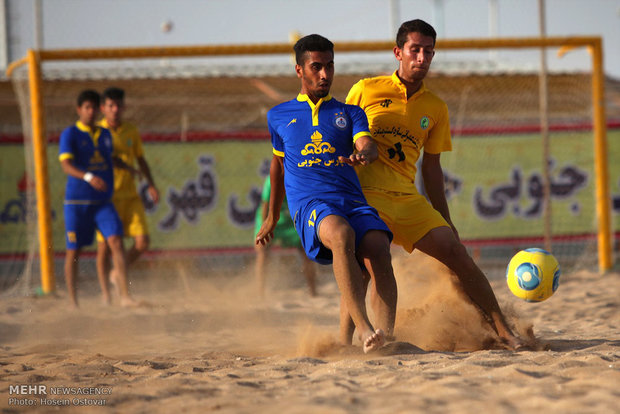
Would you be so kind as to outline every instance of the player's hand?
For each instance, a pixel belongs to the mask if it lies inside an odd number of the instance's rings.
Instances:
[[[152,202],[156,204],[159,202],[159,192],[155,186],[153,185],[149,185],[148,190],[147,188],[148,194]]]
[[[105,181],[101,178],[97,176],[93,176],[89,183],[94,189],[98,191],[103,192],[107,191],[107,185]]]
[[[365,153],[361,152],[351,154],[349,157],[339,156],[338,158],[340,162],[347,164],[351,166],[362,165],[367,165],[371,162],[370,161]]]
[[[268,216],[263,223],[259,231],[256,236],[255,243],[256,245],[260,244],[265,245],[270,242],[273,238],[273,231],[275,227],[275,222],[274,224],[273,219]]]

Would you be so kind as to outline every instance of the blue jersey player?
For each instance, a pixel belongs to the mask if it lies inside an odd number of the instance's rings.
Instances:
[[[367,204],[353,166],[366,165],[377,158],[376,146],[370,135],[366,114],[358,107],[341,103],[332,98],[329,93],[334,74],[333,43],[317,34],[301,38],[295,45],[296,63],[295,70],[301,82],[300,94],[296,98],[272,108],[267,116],[274,154],[270,168],[271,192],[268,215],[256,237],[256,243],[264,244],[271,240],[278,218],[285,191],[291,215],[308,258],[323,264],[333,263],[334,274],[341,293],[341,312],[348,312],[353,320],[365,352],[379,348],[393,332],[397,295],[389,248],[392,235],[375,210]],[[377,319],[375,329],[368,318],[365,306],[364,267],[372,279],[371,304]],[[341,325],[340,339],[349,344],[350,338]]]
[[[109,130],[96,126],[96,117],[98,113],[100,101],[99,93],[92,90],[85,90],[79,94],[77,101],[77,112],[79,119],[76,124],[67,128],[60,134],[59,157],[63,171],[68,175],[65,193],[64,212],[66,235],[66,253],[64,270],[67,287],[71,301],[74,307],[78,306],[76,290],[76,276],[79,254],[82,247],[92,244],[96,227],[103,234],[111,249],[114,269],[110,276],[112,282],[116,285],[123,307],[135,304],[128,291],[124,251],[122,241],[123,229],[122,224],[114,207],[110,200],[113,190],[112,140]],[[109,298],[104,296],[104,302],[109,304]]]

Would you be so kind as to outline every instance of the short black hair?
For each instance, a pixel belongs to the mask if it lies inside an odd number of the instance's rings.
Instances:
[[[294,49],[296,57],[296,63],[299,65],[303,65],[305,58],[305,53],[311,51],[325,52],[328,51],[333,55],[334,51],[334,46],[332,42],[326,38],[320,35],[316,34],[312,34],[304,37],[298,40],[294,46]]]
[[[414,19],[403,23],[398,30],[396,37],[396,46],[401,50],[408,39],[408,33],[420,33],[425,36],[433,37],[433,46],[435,46],[436,39],[437,35],[435,29],[431,25],[424,21],[420,19]]]
[[[125,93],[123,89],[116,87],[109,87],[104,90],[104,91],[102,96],[104,103],[106,99],[109,99],[118,102],[123,102]]]
[[[81,92],[80,93],[77,98],[77,106],[80,107],[82,106],[84,102],[89,102],[93,103],[94,106],[99,107],[100,103],[100,96],[98,92],[94,90],[90,89],[86,89]]]

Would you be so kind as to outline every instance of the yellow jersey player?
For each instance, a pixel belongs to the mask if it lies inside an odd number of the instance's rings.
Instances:
[[[451,150],[451,139],[447,106],[442,100],[426,88],[423,82],[435,53],[436,33],[432,26],[420,19],[404,22],[398,31],[393,51],[400,67],[390,76],[381,76],[361,80],[352,87],[346,99],[346,103],[360,106],[368,116],[371,133],[377,144],[379,157],[376,162],[363,168],[356,168],[365,195],[369,204],[375,207],[394,235],[394,241],[410,253],[416,248],[440,261],[456,274],[463,290],[482,312],[505,344],[514,350],[524,345],[523,341],[514,335],[507,324],[487,278],[473,261],[460,241],[457,230],[451,220],[444,190],[444,177],[440,162],[440,152]],[[430,204],[415,188],[416,163],[422,150],[424,150],[421,168],[425,188]],[[352,330],[352,323],[346,319],[340,322]]]
[[[127,267],[135,262],[141,254],[148,249],[150,241],[144,206],[136,188],[134,176],[137,174],[143,176],[148,181],[148,195],[155,204],[159,201],[159,192],[154,183],[149,166],[144,156],[142,141],[137,128],[130,123],[123,121],[122,117],[124,109],[124,90],[114,87],[109,87],[103,92],[101,110],[104,117],[99,123],[100,126],[109,130],[112,136],[113,148],[113,156],[125,164],[125,168],[119,168],[117,162],[114,169],[114,189],[112,200],[123,224],[124,236],[134,238],[134,243],[127,253]],[[108,278],[109,268],[109,249],[101,235],[97,233],[97,272],[105,300],[109,302]],[[134,169],[137,162],[139,171]],[[114,284],[115,280],[109,280]]]

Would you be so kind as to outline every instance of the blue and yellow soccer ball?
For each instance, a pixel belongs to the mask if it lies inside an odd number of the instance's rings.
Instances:
[[[529,248],[519,252],[512,257],[507,268],[506,276],[508,287],[514,295],[529,302],[540,302],[545,300],[552,296],[559,286],[560,271],[560,267],[555,257],[550,253],[542,249],[536,248]]]

